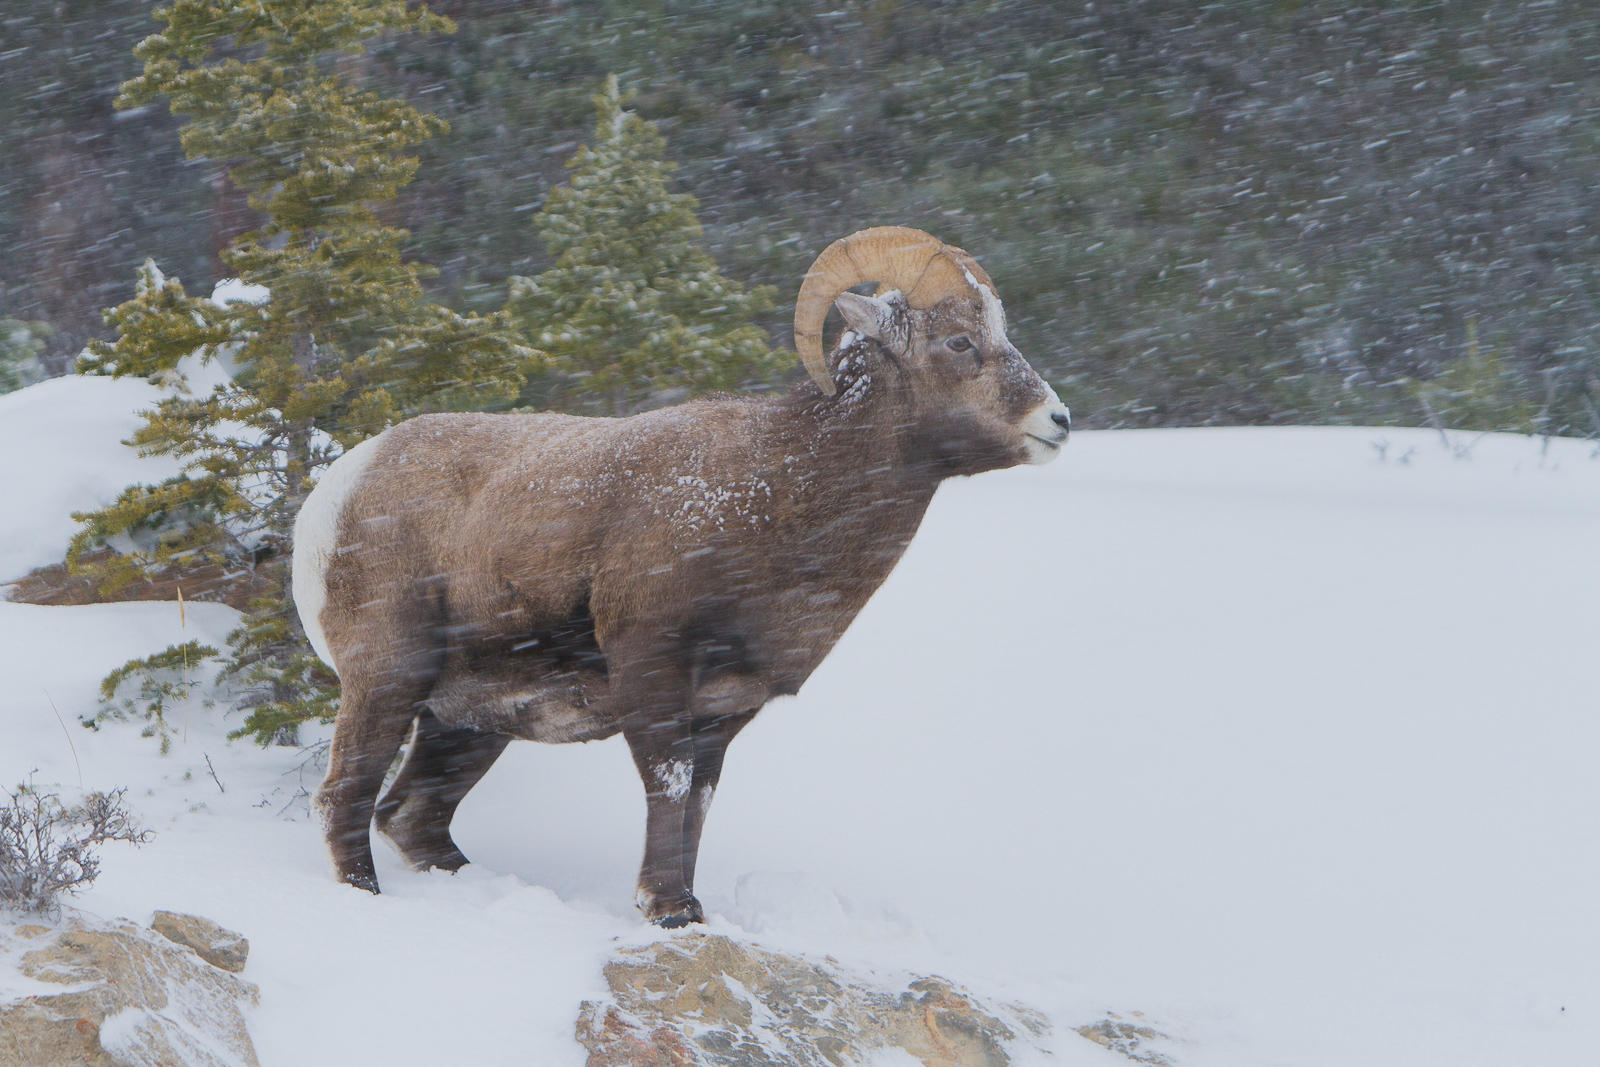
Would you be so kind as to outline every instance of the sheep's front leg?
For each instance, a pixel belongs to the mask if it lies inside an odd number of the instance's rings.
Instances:
[[[719,781],[727,748],[732,740],[756,715],[756,709],[747,712],[694,721],[691,732],[694,758],[693,778],[685,814],[683,834],[683,875],[686,886],[693,892],[699,845],[705,820]]]
[[[646,791],[647,809],[646,845],[635,901],[648,920],[668,929],[703,920],[703,912],[685,877],[685,836],[686,816],[695,775],[695,748],[688,716],[684,714],[666,718],[656,718],[624,726],[624,733]]]

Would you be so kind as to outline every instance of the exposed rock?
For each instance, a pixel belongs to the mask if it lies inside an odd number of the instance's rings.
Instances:
[[[178,944],[193,949],[200,958],[213,965],[234,973],[244,970],[249,950],[249,943],[246,938],[203,917],[157,910],[150,924],[152,929]]]
[[[1108,1013],[1108,1017],[1098,1022],[1077,1028],[1080,1035],[1128,1058],[1155,1067],[1171,1067],[1171,1060],[1151,1046],[1171,1042],[1169,1037],[1149,1027],[1130,1022],[1113,1013]],[[1132,1013],[1141,1017],[1143,1013]]]
[[[13,932],[44,943],[21,956],[20,973],[39,982],[72,987],[63,993],[32,996],[0,1004],[0,1067],[260,1067],[240,1009],[240,1001],[257,1002],[256,986],[197,959],[193,953],[125,920],[94,924],[71,919],[47,941],[34,927],[19,927]],[[26,948],[13,938],[5,938],[4,949]]]
[[[925,977],[890,986],[848,972],[830,959],[822,962],[764,951],[717,935],[693,934],[623,952],[603,970],[613,996],[611,1002],[584,1002],[577,1026],[577,1038],[589,1050],[588,1067],[836,1067],[864,1062],[877,1051],[897,1047],[929,1067],[1005,1067],[1012,1062],[1006,1048],[1015,1042],[1043,1038],[1049,1027],[1042,1015],[1020,1007],[986,1004],[941,978]]]

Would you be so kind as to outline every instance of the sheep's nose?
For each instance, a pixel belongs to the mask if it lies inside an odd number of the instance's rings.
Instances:
[[[1052,421],[1064,431],[1070,431],[1071,420],[1070,413],[1066,411],[1062,411],[1051,414]]]

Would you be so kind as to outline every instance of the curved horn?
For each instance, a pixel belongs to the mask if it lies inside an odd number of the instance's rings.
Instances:
[[[924,309],[948,297],[970,291],[977,285],[994,286],[988,276],[966,251],[945,244],[921,230],[887,225],[863,230],[834,242],[821,253],[806,274],[797,301],[795,316],[795,344],[808,373],[827,396],[836,392],[822,348],[822,328],[828,309],[841,293],[863,282],[878,281],[881,291],[900,289],[911,308]]]

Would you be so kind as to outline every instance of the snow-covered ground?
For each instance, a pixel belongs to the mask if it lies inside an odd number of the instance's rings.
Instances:
[[[92,510],[110,504],[130,483],[156,484],[181,472],[180,461],[167,456],[144,457],[121,444],[145,423],[140,413],[152,409],[178,387],[200,397],[231,378],[232,364],[226,353],[220,358],[185,357],[177,364],[183,384],[160,388],[143,379],[69,376],[50,380],[0,396],[0,540],[0,582],[13,580],[36,568],[62,562],[67,544],[80,527],[70,519],[71,512]],[[226,278],[216,284],[210,300],[220,305],[239,301],[260,302],[267,298],[266,289]],[[159,285],[164,277],[147,261]]]
[[[180,463],[169,457],[140,457],[132,448],[121,446],[144,422],[135,412],[155,407],[163,391],[141,379],[71,376],[49,380],[0,396],[0,582],[13,580],[36,568],[62,562],[68,543],[80,527],[69,517],[72,512],[92,510],[114,501],[125,486],[137,482],[153,484],[179,473]]]
[[[885,972],[920,969],[1047,1011],[1057,1026],[1057,1065],[1127,1063],[1070,1031],[1116,1010],[1174,1035],[1181,1067],[1590,1065],[1600,1059],[1600,700],[1595,647],[1600,578],[1600,460],[1592,443],[1500,437],[1357,428],[1082,432],[1058,463],[946,485],[903,563],[799,697],[771,705],[734,745],[702,849],[699,888],[713,931]],[[250,1022],[264,1065],[582,1064],[572,1028],[579,1000],[601,993],[600,962],[618,944],[672,936],[641,925],[630,903],[643,826],[643,797],[621,739],[585,746],[514,745],[459,813],[455,835],[477,863],[457,875],[409,873],[380,849],[381,898],[333,884],[300,794],[318,779],[296,752],[222,740],[239,715],[191,707],[186,735],[165,758],[130,722],[90,733],[77,725],[110,667],[192,636],[220,645],[235,616],[219,606],[154,604],[57,609],[0,603],[0,781],[97,788],[121,785],[156,837],[146,848],[108,847],[101,880],[76,903],[89,913],[145,919],[156,907],[197,912],[247,934],[262,1001]],[[128,409],[99,382],[58,380],[0,400],[5,579],[63,549],[71,529],[56,512],[110,498],[125,479],[113,429],[100,449],[32,447],[52,424],[34,401],[51,389],[111,427]]]

